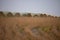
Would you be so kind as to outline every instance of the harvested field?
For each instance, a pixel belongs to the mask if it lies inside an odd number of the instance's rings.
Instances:
[[[60,18],[46,17],[1,17],[0,20],[0,40],[60,40]]]

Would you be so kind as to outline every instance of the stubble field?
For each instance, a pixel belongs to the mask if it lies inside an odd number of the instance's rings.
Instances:
[[[60,18],[56,18],[44,17],[3,17],[1,18],[0,19],[0,40],[60,40]]]

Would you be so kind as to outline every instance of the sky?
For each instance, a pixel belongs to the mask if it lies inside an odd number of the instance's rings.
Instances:
[[[0,0],[0,11],[5,11],[18,12],[25,12],[38,13],[44,13],[53,15],[60,16],[60,0]]]

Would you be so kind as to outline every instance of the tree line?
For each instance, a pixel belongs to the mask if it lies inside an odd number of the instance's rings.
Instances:
[[[0,11],[0,17],[49,17],[53,17],[55,16],[44,14],[35,14],[32,16],[32,14],[31,13],[23,14],[21,15],[19,12],[15,13],[15,14],[14,16],[12,12],[9,12],[6,14],[5,15],[3,11]],[[58,17],[56,16],[54,17],[56,18]]]

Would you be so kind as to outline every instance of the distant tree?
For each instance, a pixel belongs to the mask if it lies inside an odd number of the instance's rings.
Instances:
[[[48,17],[51,17],[51,15],[48,15]]]
[[[30,17],[32,16],[31,13],[27,13],[27,16]]]
[[[47,17],[47,15],[45,14],[40,14],[40,17]]]
[[[42,15],[45,17],[47,17],[47,15],[45,14]]]
[[[40,17],[43,17],[45,15],[41,14],[40,13]]]
[[[9,17],[13,17],[13,14],[10,12],[8,12],[7,16]]]
[[[38,15],[36,14],[34,15],[32,16],[34,17],[38,17]]]
[[[24,14],[21,16],[25,17],[28,15]]]
[[[50,15],[47,16],[50,17],[54,18],[54,16]]]
[[[54,18],[54,16],[50,16],[53,18]]]
[[[58,18],[56,15],[55,18]]]
[[[59,17],[60,19],[60,16]]]
[[[16,13],[15,15],[16,17],[20,17],[21,16],[20,13]]]
[[[0,11],[0,17],[4,16],[3,17],[6,15],[2,12],[4,11]]]

